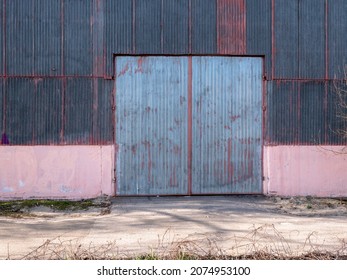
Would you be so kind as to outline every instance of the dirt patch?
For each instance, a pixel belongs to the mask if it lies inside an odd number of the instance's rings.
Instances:
[[[102,196],[95,199],[75,201],[61,200],[27,200],[5,201],[0,201],[0,216],[15,218],[29,218],[42,217],[51,218],[59,216],[79,217],[82,216],[94,216],[110,214],[112,203],[117,203],[116,200],[111,200],[111,198],[106,196]],[[347,198],[327,198],[303,197],[276,197],[254,196],[239,197],[241,203],[250,203],[255,205],[255,208],[259,207],[263,210],[289,215],[312,217],[341,216],[347,216]]]
[[[43,217],[50,218],[63,215],[66,216],[95,215],[102,215],[109,214],[111,204],[110,199],[106,196],[102,196],[95,199],[82,200],[78,201],[60,200],[48,200],[40,199],[24,200],[4,201],[0,201],[0,216],[3,216],[13,218],[26,218]]]
[[[288,214],[300,216],[343,216],[347,215],[347,198],[317,198],[308,196],[306,197],[271,197],[269,198],[274,204],[275,209],[279,212],[284,214]]]

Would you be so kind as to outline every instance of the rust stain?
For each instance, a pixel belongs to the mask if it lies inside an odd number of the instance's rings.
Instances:
[[[139,57],[137,61],[137,68],[135,69],[135,73],[144,73],[143,68],[143,63],[144,57]]]
[[[242,116],[238,115],[233,115],[229,117],[232,122],[233,122],[240,118]]]
[[[187,99],[183,96],[180,96],[180,105],[183,105],[186,100]]]
[[[172,173],[169,180],[169,185],[172,187],[176,187],[178,184],[176,173],[176,168],[174,165]]]
[[[228,182],[229,184],[232,183],[233,170],[232,159],[231,160],[232,152],[232,140],[230,137],[228,140],[227,158],[228,174]]]
[[[148,175],[148,179],[147,177],[148,182],[151,182],[152,180],[152,167],[151,150],[151,143],[148,141],[142,141],[143,145],[146,147],[147,151],[147,163]],[[143,169],[144,167],[144,162],[143,160],[142,167]]]
[[[132,145],[131,150],[133,155],[136,155],[136,145]]]
[[[130,64],[126,63],[125,67],[119,72],[118,77],[125,75],[129,70],[129,65]]]
[[[244,0],[217,0],[217,41],[218,53],[223,54],[246,54],[246,9]]]
[[[177,155],[180,155],[181,154],[181,150],[182,150],[180,146],[176,145],[174,145],[173,149],[173,153]]]

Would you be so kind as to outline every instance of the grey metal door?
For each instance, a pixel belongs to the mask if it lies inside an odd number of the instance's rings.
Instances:
[[[187,57],[116,57],[116,74],[115,84],[116,106],[116,195],[156,195],[187,194],[187,139]]]
[[[144,57],[128,56],[118,56],[115,61],[116,143],[116,195],[171,195],[249,193],[262,193],[261,171],[262,101],[262,58],[197,56],[191,57],[179,57],[157,56]]]
[[[261,155],[262,149],[262,58],[234,57],[193,57],[192,85],[193,99],[193,137],[192,190],[192,194],[262,193]]]

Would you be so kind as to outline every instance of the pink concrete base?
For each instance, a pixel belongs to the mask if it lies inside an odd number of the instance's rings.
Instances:
[[[97,197],[103,194],[110,195],[114,195],[114,189],[112,181],[113,176],[114,150],[113,146],[0,146],[0,199],[52,198],[59,198],[76,199]]]
[[[302,196],[339,197],[347,197],[347,149],[343,146],[269,146],[264,148],[264,192],[271,195],[290,196]]]

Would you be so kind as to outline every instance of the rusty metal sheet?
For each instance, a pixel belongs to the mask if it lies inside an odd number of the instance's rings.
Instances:
[[[347,64],[347,24],[347,1],[343,0],[335,0],[333,1],[328,1],[328,5],[327,8],[328,12],[327,16],[328,42],[328,57],[327,57],[329,66],[328,73],[329,78],[344,78],[343,66]]]
[[[193,135],[192,194],[255,193],[262,193],[261,152],[262,148],[262,58],[214,57],[193,57],[192,67],[193,119]]]
[[[340,87],[343,82],[333,81],[329,81],[326,86],[327,100],[327,124],[326,128],[327,140],[327,144],[332,145],[347,145],[347,137],[345,137],[347,129],[347,120],[340,116],[342,112],[342,116],[346,115],[346,110],[341,109],[338,104],[339,104],[337,93],[335,87],[336,86]]]
[[[298,67],[299,41],[299,8],[298,1],[276,0],[274,3],[274,23],[273,21],[274,29],[273,56],[273,61],[274,73],[273,78],[297,78],[299,73],[298,74],[299,65]]]
[[[299,118],[300,116],[299,123],[299,144],[303,145],[306,144],[317,145],[321,144],[325,142],[325,117],[326,113],[325,108],[325,82],[298,82],[299,96]]]
[[[272,80],[272,0],[246,0],[246,28],[247,32],[246,37],[246,53],[250,55],[265,55],[265,69],[268,80]]]
[[[133,15],[134,10],[135,12],[134,0],[105,0],[105,39],[105,46],[106,72],[109,76],[113,74],[113,62],[111,54],[114,53],[126,54],[130,54],[134,52],[134,47],[135,39],[133,31],[134,30]]]
[[[88,144],[93,143],[92,139],[93,111],[93,100],[92,80],[87,78],[69,78],[63,81],[64,93],[64,136],[63,134],[64,143],[83,144]]]
[[[189,27],[189,1],[183,0],[177,0],[175,1],[162,1],[163,7],[163,16],[162,14],[163,24],[162,30],[163,36],[163,46],[162,50],[164,54],[187,54],[189,50],[189,33],[188,35]]]
[[[60,143],[61,139],[62,127],[62,115],[63,111],[62,104],[62,83],[61,79],[51,79],[36,79],[33,81],[34,85],[35,95],[30,97],[35,100],[34,111],[34,119],[33,142],[35,144],[40,144],[44,145],[51,144],[56,144]]]
[[[217,46],[219,54],[233,54],[240,55],[246,53],[246,13],[245,0],[217,0]]]
[[[5,97],[3,88],[4,84],[4,79],[2,78],[0,78],[0,133],[2,136],[4,132],[5,134],[4,123],[4,103]],[[0,141],[0,145],[2,143],[1,139]]]
[[[135,47],[136,53],[141,54],[160,54],[162,49],[162,29],[161,25],[162,21],[162,8],[161,4],[162,0],[136,0],[135,13]]]
[[[93,79],[93,92],[94,96],[93,111],[93,133],[92,144],[113,144],[113,121],[114,117],[112,109],[113,102],[112,98],[114,98],[112,94],[114,82],[111,80],[97,79]]]
[[[34,9],[35,16],[33,25],[35,42],[34,43],[34,54],[35,64],[34,73],[41,75],[52,75],[54,76],[62,74],[61,59],[61,36],[62,32],[61,15],[61,1],[51,0],[34,0]]]
[[[33,20],[34,8],[33,1],[28,1],[14,0],[12,1],[6,1],[6,50],[7,70],[7,74],[17,75],[21,75],[25,74],[29,75],[34,72],[35,59],[34,54],[34,39]]]
[[[93,54],[92,47],[92,26],[95,24],[91,22],[93,0],[76,1],[74,0],[65,0],[63,5],[64,27],[63,39],[64,45],[64,71],[66,75],[92,75],[92,60],[91,58]]]
[[[186,57],[116,57],[115,99],[116,112],[116,195],[150,195],[187,194],[187,82],[188,78]]]
[[[319,79],[323,79],[325,75],[326,62],[325,47],[325,5],[326,0],[307,0],[303,1],[299,1],[299,78],[308,79],[308,78]]]
[[[298,134],[299,126],[299,99],[298,86],[296,81],[274,81],[269,83],[272,90],[267,92],[267,118],[268,128],[267,130],[268,144],[293,144],[298,143],[299,138]]]
[[[49,0],[34,0],[26,1],[16,0],[6,1],[6,56],[8,74],[17,75],[61,75],[61,1]]]
[[[0,41],[0,75],[2,75],[4,74],[5,66],[4,68],[5,55],[5,51],[4,44],[5,40],[4,39],[6,32],[5,16],[4,9],[4,0],[0,0]]]
[[[217,12],[216,1],[204,0],[191,0],[191,39],[191,54],[217,54]]]
[[[10,144],[17,145],[27,145],[33,143],[35,124],[35,84],[32,79],[22,78],[11,78],[7,79],[5,91],[6,91],[6,133]]]

